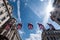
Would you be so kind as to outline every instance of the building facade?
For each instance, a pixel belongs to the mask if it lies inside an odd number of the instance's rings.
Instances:
[[[12,17],[12,9],[13,9],[11,5],[9,4],[8,0],[0,0],[0,40],[6,40],[4,39],[9,40],[21,40],[21,39],[17,30],[16,23],[16,19]]]
[[[60,30],[46,30],[42,32],[42,40],[60,40]]]
[[[54,1],[53,5],[54,9],[51,13],[51,14],[50,18],[55,22],[60,25],[60,0],[54,0]]]
[[[47,29],[49,30],[44,30],[42,33],[42,40],[60,40],[60,30],[53,30]],[[53,21],[60,25],[60,0],[54,0],[54,1],[53,5],[54,9],[55,10],[51,11],[51,16],[50,17],[52,20]]]

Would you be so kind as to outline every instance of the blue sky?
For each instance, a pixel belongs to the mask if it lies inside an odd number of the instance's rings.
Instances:
[[[55,26],[56,29],[60,29],[59,25],[51,20],[50,17],[50,11],[53,10],[52,4],[53,2],[53,0],[9,0],[10,3],[13,7],[13,17],[15,17],[18,23],[21,22],[22,22],[23,26],[21,30],[18,30],[19,33],[22,39],[23,40],[41,40],[41,35],[42,31],[41,33],[42,30],[39,30],[39,28],[37,24],[38,22],[44,25],[47,30],[49,27],[47,24],[48,23],[50,23]],[[34,26],[35,27],[31,30],[29,30],[27,25],[29,24],[27,23],[32,23]],[[58,27],[57,28],[57,26],[58,26]]]

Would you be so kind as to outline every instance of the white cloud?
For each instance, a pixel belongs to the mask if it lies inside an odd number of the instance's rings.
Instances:
[[[25,40],[41,40],[41,33],[37,33],[35,34],[30,34],[30,37]]]
[[[20,35],[26,33],[24,31],[18,30],[18,31]]]
[[[17,3],[17,7],[18,11],[17,9],[18,15],[19,22],[21,22],[20,13],[20,0],[18,0]]]
[[[42,32],[43,31],[39,30],[38,26],[35,34],[31,33],[29,38],[26,38],[26,40],[41,40],[42,38],[41,39]]]

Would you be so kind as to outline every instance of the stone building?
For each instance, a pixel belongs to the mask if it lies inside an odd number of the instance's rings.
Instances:
[[[54,9],[51,13],[51,14],[50,18],[55,22],[60,25],[60,0],[54,0],[54,1],[53,5]]]
[[[46,30],[42,32],[42,40],[60,40],[60,30]]]
[[[0,40],[6,40],[4,39],[9,40],[21,40],[21,37],[20,37],[16,27],[16,19],[12,17],[12,11],[13,7],[9,4],[8,0],[0,0]]]

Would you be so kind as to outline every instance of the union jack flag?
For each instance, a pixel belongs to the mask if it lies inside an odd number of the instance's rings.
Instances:
[[[50,26],[50,30],[55,30],[54,26],[52,24],[46,23]]]
[[[10,24],[7,24],[5,28],[7,30],[11,29],[10,28]]]
[[[44,25],[43,25],[39,23],[38,24],[39,28],[43,30],[45,30],[45,29]]]
[[[18,23],[17,28],[17,29],[21,29],[22,27],[22,23]]]
[[[30,23],[28,23],[28,29],[33,29],[33,25]]]

